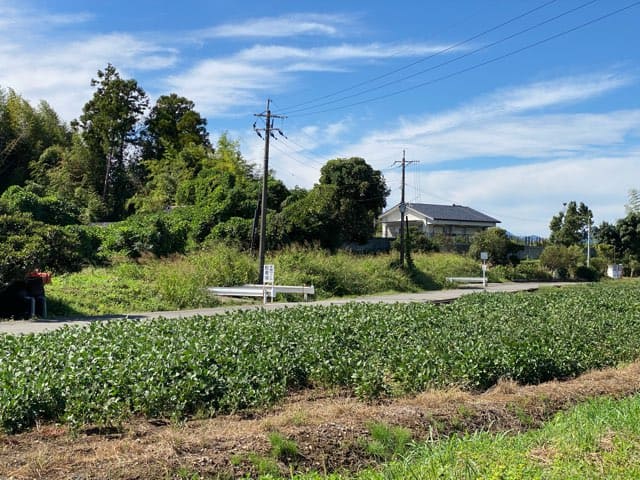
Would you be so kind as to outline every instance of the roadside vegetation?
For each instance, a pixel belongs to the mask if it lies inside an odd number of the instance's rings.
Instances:
[[[206,286],[232,286],[257,282],[257,266],[253,257],[233,247],[222,245],[184,255],[176,254],[162,260],[151,256],[135,260],[121,258],[108,267],[88,267],[77,273],[69,273],[55,276],[51,285],[47,286],[50,314],[63,316],[113,314],[130,312],[171,310],[218,306],[221,300],[205,290]],[[369,256],[338,252],[334,254],[319,249],[291,247],[267,256],[267,261],[275,264],[277,283],[288,285],[315,285],[315,300],[339,296],[362,295],[387,292],[412,292],[444,288],[446,275],[477,276],[481,274],[479,263],[468,257],[454,254],[436,253],[415,255],[415,266],[408,271],[394,266],[398,256],[392,253]],[[288,300],[300,300],[299,296],[291,296]]]

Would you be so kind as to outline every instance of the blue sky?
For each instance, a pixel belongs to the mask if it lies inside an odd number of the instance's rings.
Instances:
[[[502,226],[513,233],[548,235],[548,222],[568,200],[583,201],[592,208],[597,223],[623,217],[628,191],[640,185],[640,6],[633,0],[551,0],[306,2],[147,1],[0,0],[0,87],[14,89],[34,104],[46,99],[67,122],[78,116],[92,93],[91,78],[110,61],[126,78],[135,78],[152,99],[173,92],[191,99],[206,117],[213,142],[224,130],[240,142],[245,159],[261,166],[264,146],[252,129],[256,114],[265,111],[267,98],[273,99],[272,112],[288,117],[275,123],[287,136],[272,142],[270,168],[289,186],[313,187],[322,165],[331,158],[359,156],[383,172],[391,192],[389,207],[400,197],[400,169],[391,165],[403,157],[416,162],[407,169],[407,201],[467,205],[502,220]]]

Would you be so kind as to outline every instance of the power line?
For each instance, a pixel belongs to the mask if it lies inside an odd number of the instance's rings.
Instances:
[[[299,148],[303,152],[312,152],[312,148],[306,147],[287,137],[285,137],[283,143],[296,153],[301,154],[300,151],[293,148],[287,144],[291,144]],[[303,153],[301,155],[312,163],[321,167],[323,166],[323,162],[308,155]]]
[[[293,160],[301,166],[305,167],[309,167],[310,166],[297,158],[291,153],[282,148],[275,144],[271,144],[271,147],[278,151],[282,154]],[[317,168],[315,167],[310,167],[315,169]],[[291,173],[294,177],[293,173]]]
[[[391,81],[348,95],[312,106],[288,111],[288,115],[293,117],[310,115],[316,113],[322,113],[352,106],[396,95],[396,93],[392,93],[344,106],[322,111],[303,114],[298,113],[347,100],[388,87],[448,65],[475,54],[488,49],[541,27],[551,22],[575,12],[592,4],[600,0],[590,0],[578,6],[546,19],[534,25],[482,46],[458,56],[406,76],[402,78]],[[421,86],[425,84],[420,84],[398,92],[400,93]]]
[[[292,105],[283,109],[283,111],[290,111],[295,112],[299,110],[290,110],[301,106],[320,101],[355,89],[362,86],[390,76],[394,74],[405,70],[430,59],[448,52],[473,41],[487,34],[497,30],[550,5],[558,0],[551,0],[542,4],[523,13],[509,19],[497,25],[465,39],[450,46],[410,63],[381,75],[380,75],[326,95],[321,96],[311,100]]]

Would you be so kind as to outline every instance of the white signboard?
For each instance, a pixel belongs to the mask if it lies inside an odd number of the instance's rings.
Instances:
[[[275,273],[275,269],[273,264],[265,264],[263,268],[263,283],[267,283],[272,284],[274,283]]]
[[[480,255],[481,260],[488,260],[488,252],[481,252]]]

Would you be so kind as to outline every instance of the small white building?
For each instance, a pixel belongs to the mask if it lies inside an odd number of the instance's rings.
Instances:
[[[460,205],[444,205],[413,203],[406,203],[405,217],[411,227],[418,227],[426,236],[443,235],[449,237],[463,237],[468,238],[476,233],[497,225],[500,221],[471,208]],[[379,216],[378,220],[382,227],[382,238],[395,238],[399,236],[400,228],[400,210],[399,203]]]
[[[619,279],[623,277],[623,265],[621,264],[610,264],[607,268],[607,277],[615,279]]]

